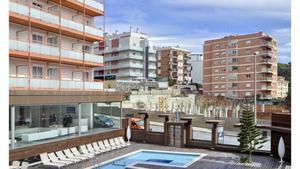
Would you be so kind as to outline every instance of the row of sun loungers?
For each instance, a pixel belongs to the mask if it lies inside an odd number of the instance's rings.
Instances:
[[[125,142],[123,138],[124,137],[118,137],[107,140],[105,140],[82,145],[79,146],[79,150],[75,147],[72,148],[50,153],[44,153],[40,154],[41,162],[42,160],[43,165],[52,166],[59,168],[82,161],[87,160],[94,157],[96,155],[115,150],[116,150],[127,146],[131,144]]]
[[[11,166],[8,167],[11,169],[27,169],[29,165],[29,163],[24,161],[23,160],[22,165],[20,161],[13,161]]]

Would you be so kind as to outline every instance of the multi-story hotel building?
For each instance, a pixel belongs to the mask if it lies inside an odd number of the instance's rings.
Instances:
[[[286,98],[288,93],[289,87],[288,88],[289,83],[286,79],[285,81],[285,78],[281,76],[278,76],[277,79],[277,98]]]
[[[116,31],[111,35],[105,35],[105,49],[104,47],[104,43],[100,43],[98,49],[97,53],[104,55],[104,60],[105,66],[96,68],[95,73],[95,79],[103,79],[103,76],[113,76],[115,75],[117,79],[124,80],[147,79],[156,79],[156,61],[155,52],[156,52],[153,48],[153,44],[148,39],[147,35],[140,32],[138,28],[134,32],[131,26],[129,32],[118,33],[120,32]]]
[[[228,36],[223,38],[205,41],[203,48],[204,54],[204,78],[203,91],[205,95],[219,96],[224,96],[234,98],[254,97],[254,65],[256,65],[256,75],[257,95],[264,99],[276,98],[277,90],[276,82],[277,78],[277,43],[274,38],[262,32],[252,34]],[[258,52],[256,55],[256,64],[254,64],[254,57],[256,52]]]
[[[188,63],[191,65],[191,82],[194,83],[202,84],[203,82],[203,55],[198,53],[193,53],[188,55],[189,59]]]
[[[191,53],[187,50],[177,46],[175,47],[168,47],[158,48],[156,49],[157,53],[156,52],[157,64],[157,76],[163,78],[169,78],[169,77],[175,80],[176,80],[177,84],[186,84],[190,82],[191,74],[190,69],[190,65],[188,62],[189,57],[187,56]]]
[[[10,121],[9,131],[10,160],[19,160],[45,152],[51,152],[79,144],[88,138],[98,137],[106,131],[113,129],[120,132],[121,104],[121,96],[117,93],[103,93],[103,83],[99,81],[94,81],[94,67],[103,67],[103,57],[94,53],[92,45],[96,41],[103,41],[103,32],[95,26],[95,17],[103,18],[103,3],[95,0],[52,0],[48,1],[42,0],[10,0],[9,5],[9,65],[10,109],[9,113]],[[108,119],[107,123],[103,123],[103,119]]]

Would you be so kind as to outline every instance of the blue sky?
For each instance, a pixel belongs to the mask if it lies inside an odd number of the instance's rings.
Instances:
[[[115,30],[122,32],[129,31],[129,26],[138,27],[143,32],[147,33],[153,42],[155,46],[169,46],[178,45],[184,48],[188,49],[192,52],[202,52],[203,44],[204,40],[221,37],[232,34],[245,34],[263,31],[275,37],[278,41],[278,54],[279,62],[286,63],[290,61],[291,29],[291,13],[290,8],[291,4],[289,0],[106,0],[106,31],[111,33]]]

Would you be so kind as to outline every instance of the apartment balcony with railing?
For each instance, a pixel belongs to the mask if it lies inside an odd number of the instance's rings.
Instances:
[[[261,71],[263,73],[273,73],[273,72],[272,68],[262,68]]]
[[[14,2],[10,2],[9,7],[10,14],[9,15],[11,22],[21,24],[27,26],[30,21],[32,27],[38,28],[40,29],[52,31],[56,33],[61,32],[63,35],[68,36],[75,38],[82,39],[93,42],[96,41],[103,41],[103,31],[99,29],[80,23],[67,19],[63,18],[63,16],[60,18],[59,16],[49,12],[45,9],[37,9],[32,7],[29,11],[28,5],[18,3]],[[30,15],[30,20],[29,18]]]
[[[126,63],[112,64],[106,65],[105,64],[104,69],[114,69],[129,68],[138,68],[142,69],[143,67],[143,65],[139,63],[132,63],[128,62]]]
[[[103,84],[102,82],[88,81],[83,82],[83,81],[68,80],[64,80],[44,79],[33,78],[23,77],[10,77],[9,80],[9,86],[11,90],[29,90],[27,89],[36,90],[61,90],[70,91],[77,90],[81,91],[88,90],[103,90]]]
[[[272,82],[273,78],[272,80],[272,77],[261,77],[260,80],[263,81],[267,81]]]
[[[108,56],[107,58],[107,55],[104,59],[105,62],[120,60],[132,59],[137,60],[143,60],[143,56],[139,55],[135,55],[131,54],[130,55],[126,55],[112,56]]]
[[[118,77],[131,77],[129,76],[134,77],[139,77],[143,76],[143,73],[141,72],[136,72],[129,70],[131,71],[125,71],[119,72],[115,75]]]
[[[152,70],[156,70],[156,66],[151,64],[150,64],[148,68]]]
[[[272,86],[261,86],[261,90],[272,90]]]
[[[262,58],[260,61],[260,63],[265,64],[273,64],[273,60],[272,59]]]
[[[11,38],[9,46],[10,52],[9,51],[10,56],[14,57],[23,58],[28,58],[28,52],[30,52],[30,55],[31,59],[45,61],[57,62],[61,61],[62,63],[76,65],[82,65],[84,64],[91,67],[103,66],[103,58],[102,56],[91,53],[83,53],[82,51],[78,51],[70,49],[60,48],[52,45],[41,43],[37,43],[31,42],[29,45],[29,42],[25,40],[24,41],[16,39]],[[60,55],[61,53],[61,57],[59,57]]]

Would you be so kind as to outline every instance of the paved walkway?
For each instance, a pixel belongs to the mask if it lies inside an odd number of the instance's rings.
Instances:
[[[91,166],[93,166],[100,163],[117,157],[140,149],[158,150],[173,151],[191,152],[200,153],[204,153],[208,155],[189,166],[188,169],[240,169],[244,168],[251,169],[249,168],[258,169],[290,168],[289,164],[285,164],[280,167],[279,160],[271,157],[265,156],[253,155],[252,160],[254,161],[249,167],[239,163],[239,158],[242,154],[235,153],[231,153],[214,151],[202,149],[183,148],[179,148],[149,144],[133,143],[129,147],[99,155],[96,156],[92,159],[65,167],[62,169],[82,169]],[[142,164],[138,164],[135,166],[143,167],[151,169],[170,169],[172,168],[154,166]],[[30,167],[30,169],[42,169],[49,168],[51,167],[46,167],[42,165],[37,165],[39,166]]]

